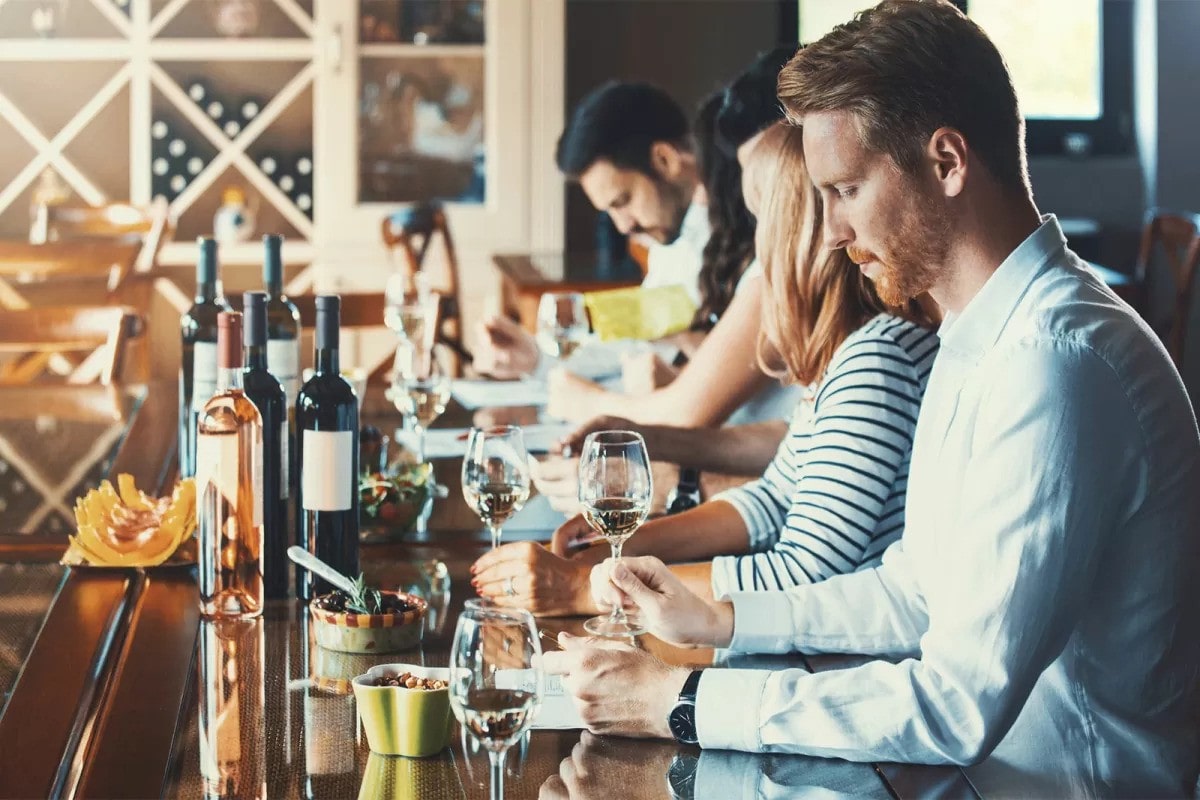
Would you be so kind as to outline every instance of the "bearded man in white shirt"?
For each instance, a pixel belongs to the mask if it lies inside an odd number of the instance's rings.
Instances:
[[[597,596],[636,605],[648,630],[674,643],[762,652],[845,652],[884,656],[861,667],[820,673],[672,668],[637,650],[566,637],[563,652],[546,654],[548,669],[564,674],[590,730],[636,736],[672,736],[713,748],[801,753],[863,761],[960,764],[981,792],[1047,796],[1101,795],[1178,796],[1192,792],[1200,766],[1197,686],[1200,666],[1200,433],[1180,377],[1150,329],[1068,249],[1055,217],[1039,215],[1028,183],[1020,111],[1000,54],[978,26],[941,0],[887,0],[799,52],[780,75],[780,98],[792,121],[803,126],[809,173],[823,200],[826,245],[847,250],[887,300],[898,301],[927,291],[945,310],[941,345],[915,431],[904,537],[887,551],[881,566],[781,593],[749,593],[709,604],[690,594],[653,558],[597,566],[592,585]]]

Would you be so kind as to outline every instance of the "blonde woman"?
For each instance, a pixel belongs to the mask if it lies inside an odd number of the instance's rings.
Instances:
[[[939,340],[918,308],[886,309],[869,280],[842,250],[830,252],[821,248],[821,203],[807,176],[799,129],[778,124],[765,133],[752,152],[743,178],[747,202],[758,218],[756,245],[764,269],[763,326],[758,359],[784,380],[806,387],[788,433],[762,478],[722,494],[688,512],[648,522],[624,547],[627,555],[654,555],[670,562],[692,562],[671,568],[693,592],[717,598],[731,591],[780,590],[870,566],[901,533],[911,445],[918,412]],[[544,614],[590,613],[596,610],[588,590],[590,565],[607,555],[607,545],[593,547],[576,558],[563,558],[571,540],[588,532],[585,520],[576,516],[556,532],[553,551],[519,542],[484,555],[474,566],[476,588],[481,594]]]

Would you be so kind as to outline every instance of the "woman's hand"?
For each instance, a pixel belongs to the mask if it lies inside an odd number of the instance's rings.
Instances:
[[[546,496],[552,508],[568,516],[579,512],[578,489],[578,458],[554,456],[550,456],[542,460],[530,459],[531,476],[538,493]]]
[[[560,367],[551,370],[547,376],[548,398],[546,412],[549,416],[576,422],[581,422],[595,415],[592,410],[599,399],[609,393],[597,383],[578,376]]]
[[[589,587],[590,565],[557,557],[541,544],[530,542],[515,542],[504,545],[481,556],[471,567],[472,585],[479,595],[502,606],[524,608],[539,616],[562,616],[602,613],[606,611],[591,602]]]
[[[688,590],[660,559],[652,557],[607,559],[592,569],[591,590],[593,601],[600,607],[619,603],[636,611],[646,630],[664,641],[681,646],[710,647],[727,647],[733,636],[733,611],[731,603],[720,601],[711,604]]]
[[[589,567],[600,563],[611,554],[611,546],[589,525],[581,514],[577,514],[566,521],[554,532],[550,546],[553,553],[570,559],[573,563],[585,564]]]

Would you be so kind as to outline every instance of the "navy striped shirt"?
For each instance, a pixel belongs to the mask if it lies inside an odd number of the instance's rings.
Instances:
[[[777,590],[818,581],[877,563],[884,550],[901,535],[912,441],[920,404],[938,347],[937,333],[889,314],[880,314],[849,336],[834,355],[823,379],[806,393],[793,414],[790,429],[762,478],[713,497],[735,506],[747,526],[751,554],[714,558],[712,573],[713,595],[719,598],[733,591]]]

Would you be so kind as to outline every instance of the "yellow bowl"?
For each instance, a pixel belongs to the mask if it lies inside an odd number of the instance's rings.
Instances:
[[[448,681],[449,674],[446,668],[429,668],[407,664],[388,664],[375,667],[352,681],[359,716],[371,751],[386,755],[421,757],[437,753],[448,747],[451,730],[451,715],[448,688],[430,690],[370,685],[382,678],[393,677],[408,671],[418,677]]]

